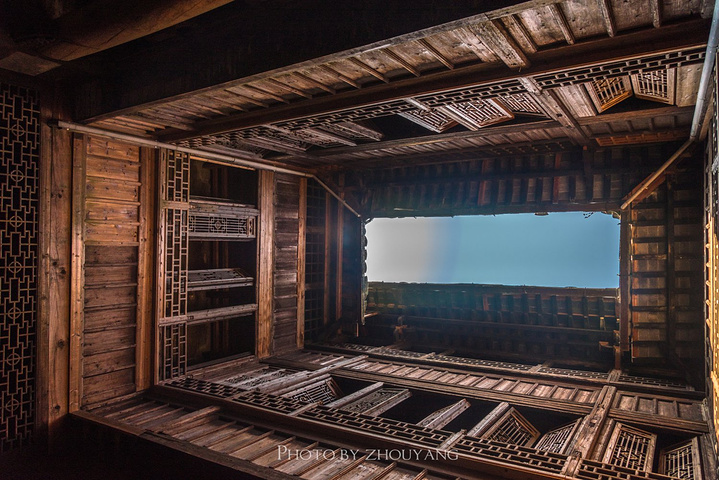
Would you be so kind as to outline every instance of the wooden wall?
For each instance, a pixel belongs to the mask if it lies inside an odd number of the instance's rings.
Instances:
[[[152,224],[152,213],[148,209],[152,190],[148,180],[152,162],[151,158],[141,160],[139,147],[97,137],[77,135],[74,140],[73,155],[73,250],[71,306],[70,385],[70,411],[130,393],[147,386],[149,374],[149,357],[146,350],[152,317],[147,314],[152,294],[145,279],[152,278],[152,265],[148,263],[148,230]],[[138,355],[138,344],[144,354]]]
[[[273,314],[272,353],[277,354],[297,348],[297,330],[299,322],[298,307],[298,278],[299,259],[298,250],[300,231],[300,184],[307,181],[295,176],[278,173],[275,177],[274,200],[274,263]],[[304,253],[301,257],[304,263]]]
[[[408,328],[402,340],[420,348],[451,349],[458,353],[482,352],[483,358],[498,358],[533,363],[554,360],[559,363],[581,365],[607,370],[613,367],[613,352],[611,348],[600,349],[599,342],[614,344],[614,332],[618,327],[617,289],[592,289],[460,284],[419,284],[370,282],[367,309],[381,314],[367,319],[367,331],[374,335],[384,335],[391,343],[394,328],[400,315]]]
[[[434,216],[564,211],[601,211],[616,208],[626,193],[648,175],[677,149],[673,144],[621,147],[592,151],[579,149],[553,153],[505,156],[432,164],[425,164],[361,171],[347,175],[347,193],[357,199],[365,215],[372,218],[384,217]]]
[[[632,207],[629,214],[630,224],[630,291],[631,357],[634,362],[654,366],[669,365],[693,376],[693,382],[699,386],[703,380],[702,370],[703,354],[703,302],[702,209],[701,174],[698,168],[688,168],[701,162],[695,157],[687,160],[682,164],[684,169],[673,174],[648,197]]]

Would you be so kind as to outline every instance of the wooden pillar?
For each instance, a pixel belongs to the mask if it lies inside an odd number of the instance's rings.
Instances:
[[[325,234],[324,239],[324,277],[323,300],[323,325],[327,325],[330,321],[330,306],[331,284],[331,251],[332,231],[331,227],[332,223],[332,217],[331,213],[332,203],[332,198],[329,193],[325,192],[325,209],[324,230]]]
[[[155,232],[156,221],[155,217],[156,183],[157,164],[156,159],[156,150],[149,148],[141,148],[140,153],[140,174],[141,188],[140,192],[138,269],[137,273],[138,289],[138,296],[136,326],[136,377],[135,382],[137,391],[149,388],[152,384],[153,370],[152,334],[155,325],[154,316],[155,307],[153,302],[154,286],[154,246],[156,241]]]
[[[297,253],[297,348],[304,348],[305,321],[305,290],[306,250],[307,206],[307,178],[300,178],[299,183],[299,202],[298,215],[299,225]]]
[[[69,411],[73,412],[79,409],[82,396],[82,357],[84,322],[84,285],[85,241],[84,237],[85,225],[84,221],[85,205],[85,167],[86,151],[85,136],[75,134],[73,141],[73,169],[72,222],[72,251],[70,304],[71,310],[70,325],[69,396]]]
[[[343,281],[344,231],[344,207],[337,201],[337,219],[336,230],[337,252],[336,280],[335,319],[339,320],[342,316],[343,311],[342,307],[343,301]],[[340,187],[341,189],[344,183],[344,178],[340,178]],[[339,195],[343,196],[343,192]]]
[[[620,229],[620,310],[619,314],[620,322],[620,346],[621,352],[626,352],[630,350],[629,339],[631,291],[631,227],[630,223],[631,217],[631,205],[628,209],[621,212]],[[621,365],[615,365],[615,369],[621,369]]]
[[[69,410],[68,392],[70,301],[72,168],[71,134],[66,131],[54,130],[44,121],[49,118],[62,117],[61,110],[50,97],[41,102],[42,111],[40,176],[39,233],[38,319],[37,405],[37,423],[41,428],[41,435],[47,434],[50,447],[60,444],[62,421]]]
[[[271,355],[273,316],[273,294],[274,278],[273,274],[274,262],[274,205],[275,173],[270,171],[259,171],[259,231],[257,288],[258,306],[256,324],[256,354],[257,358],[263,358]]]

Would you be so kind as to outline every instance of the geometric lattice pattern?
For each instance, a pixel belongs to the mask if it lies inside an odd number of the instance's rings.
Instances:
[[[518,412],[513,407],[481,437],[485,439],[502,442],[520,446],[531,446],[539,436],[539,432]]]
[[[2,300],[0,323],[0,416],[0,453],[26,444],[31,440],[35,418],[35,392],[34,388],[37,309],[37,225],[40,116],[37,93],[28,89],[0,83],[0,228],[2,251],[0,263],[0,293]]]
[[[700,458],[698,442],[696,438],[668,448],[662,451],[659,464],[660,473],[677,478],[691,480],[699,480],[701,478]]]
[[[312,341],[316,339],[324,320],[325,256],[325,218],[326,194],[323,188],[314,180],[309,180],[307,184],[307,218],[305,260],[305,341]]]
[[[186,322],[160,326],[160,344],[162,351],[162,363],[160,371],[160,380],[165,380],[174,378],[186,374],[187,356],[187,346],[186,342],[187,330]]]
[[[478,100],[450,105],[443,107],[442,111],[452,118],[471,130],[476,130],[479,128],[510,120],[515,117],[500,100],[496,99],[484,100],[478,99]]]
[[[305,387],[282,396],[305,403],[320,403],[325,404],[333,402],[337,399],[336,386],[334,385],[332,380],[327,380]]]
[[[656,442],[656,435],[618,423],[613,432],[609,444],[605,453],[603,461],[617,466],[637,470],[651,470]]]
[[[160,380],[166,380],[185,374],[187,365],[186,322],[176,322],[187,315],[189,228],[189,181],[190,177],[189,154],[162,149],[161,154],[161,183],[160,187],[161,231],[164,235],[159,236],[162,270],[162,296],[159,300],[162,306],[159,333],[160,356],[159,375]]]
[[[453,120],[434,108],[427,108],[423,109],[417,109],[399,113],[399,115],[429,130],[440,133],[457,125],[457,122]]]
[[[571,439],[573,433],[578,424],[579,420],[551,431],[544,434],[535,446],[536,449],[546,451],[557,453],[564,453],[566,450]]]
[[[662,103],[673,104],[675,97],[675,69],[665,69],[656,71],[632,75],[631,80],[635,96],[638,98],[656,101]]]
[[[617,77],[619,78],[602,79],[586,84],[587,90],[598,111],[602,112],[610,108],[620,102],[628,98],[632,95],[632,88],[628,77]]]

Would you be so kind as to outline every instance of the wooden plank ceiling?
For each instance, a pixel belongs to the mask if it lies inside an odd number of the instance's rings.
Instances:
[[[557,1],[535,0],[370,45],[186,94],[99,115],[84,120],[93,126],[219,152],[242,155],[309,169],[369,167],[416,160],[420,156],[454,158],[483,151],[491,153],[533,153],[584,146],[591,147],[672,141],[688,137],[710,22],[701,15],[708,9],[702,0],[569,0]]]

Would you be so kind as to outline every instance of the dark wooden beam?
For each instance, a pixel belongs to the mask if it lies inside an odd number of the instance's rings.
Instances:
[[[528,67],[530,63],[523,51],[509,33],[504,28],[499,21],[495,20],[481,23],[474,27],[482,41],[510,68],[516,69],[520,69]]]
[[[97,77],[89,80],[77,90],[78,107],[73,118],[85,119],[207,88],[240,80],[245,83],[264,78],[269,71],[273,76],[315,66],[313,59],[323,58],[324,63],[351,57],[369,49],[382,48],[415,40],[457,28],[468,21],[476,22],[479,14],[490,12],[501,15],[523,11],[527,5],[513,0],[455,0],[438,6],[436,0],[415,0],[409,10],[404,2],[387,2],[383,0],[364,0],[361,8],[350,2],[338,2],[334,0],[312,0],[301,2],[290,0],[278,0],[269,5],[262,2],[232,2],[178,28],[166,30],[141,42],[125,45],[80,64],[56,69],[66,75],[83,69],[97,72]],[[297,41],[309,37],[313,41]]]
[[[616,23],[614,19],[612,8],[609,0],[598,0],[599,5],[605,24],[606,29],[608,35],[612,37],[616,35]]]
[[[221,133],[276,122],[322,114],[425,94],[473,86],[484,85],[546,73],[560,72],[569,68],[585,66],[597,66],[612,60],[617,61],[635,59],[643,56],[700,47],[705,44],[708,33],[708,22],[704,20],[694,20],[657,29],[644,30],[563,47],[536,53],[532,58],[532,66],[520,73],[508,71],[504,65],[484,64],[474,65],[415,78],[404,79],[329,96],[300,101],[287,105],[227,116],[222,118],[197,122],[193,133],[169,131],[159,136],[163,141],[174,141],[188,138]]]

